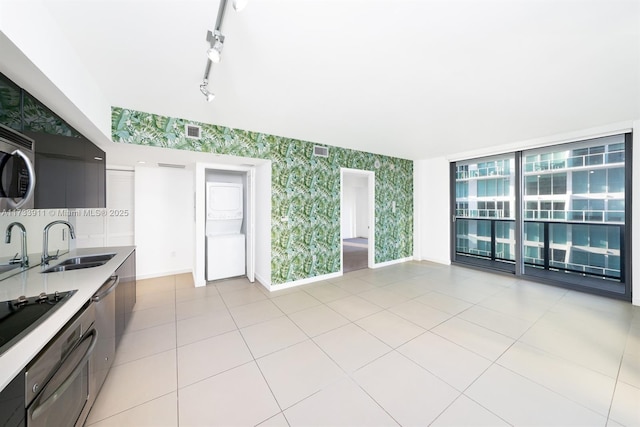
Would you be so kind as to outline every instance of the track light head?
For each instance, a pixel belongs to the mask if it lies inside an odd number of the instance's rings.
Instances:
[[[243,10],[246,6],[248,2],[248,0],[233,0],[233,9],[239,12]]]
[[[217,30],[213,32],[209,31],[207,37],[207,38],[210,43],[211,47],[207,50],[207,54],[210,60],[215,63],[219,63],[221,59],[221,55],[224,43],[225,36],[219,31]]]
[[[200,90],[201,92],[205,97],[207,101],[207,102],[211,102],[215,98],[215,94],[209,91],[208,86],[208,80],[204,79],[200,86]]]
[[[217,44],[207,50],[207,55],[212,62],[215,63],[219,63],[221,59],[221,56],[222,44]]]

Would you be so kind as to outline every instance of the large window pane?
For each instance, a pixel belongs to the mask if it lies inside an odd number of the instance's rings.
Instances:
[[[624,192],[624,168],[615,168],[607,170],[608,176],[608,192],[612,193],[619,192]]]
[[[542,242],[544,238],[543,227],[542,223],[525,223],[524,231],[525,237],[525,241],[532,242]]]
[[[572,242],[574,246],[588,246],[588,226],[584,225],[574,225],[572,228]]]
[[[589,226],[590,230],[589,243],[590,247],[595,248],[607,248],[607,231],[605,227],[595,226]]]
[[[567,174],[564,173],[560,174],[554,174],[552,175],[553,185],[553,194],[555,195],[566,194],[567,190],[567,180],[566,175]]]
[[[607,190],[606,179],[606,175],[607,171],[603,169],[593,170],[589,172],[589,194],[600,193],[605,193]]]
[[[547,195],[551,194],[551,179],[552,179],[551,175],[541,175],[539,178],[538,182],[539,192],[538,194],[543,195]]]
[[[572,176],[573,194],[586,194],[589,192],[588,189],[589,182],[588,177],[588,171],[576,171],[571,174]]]
[[[568,226],[565,224],[550,224],[550,240],[552,244],[566,245],[567,241],[567,232]]]
[[[505,256],[514,256],[517,251],[523,257],[515,263],[523,262],[523,274],[551,278],[577,286],[593,287],[630,296],[620,262],[625,259],[623,242],[630,242],[629,238],[624,239],[627,201],[625,201],[625,183],[629,178],[629,168],[625,164],[628,136],[615,135],[607,137],[521,152],[522,166],[519,170],[522,192],[520,205],[514,203],[515,180],[513,175],[505,176],[505,170],[515,170],[513,164],[500,159],[483,161],[475,164],[468,162],[469,172],[466,176],[469,181],[469,212],[482,219],[486,223],[470,225],[468,237],[469,251],[497,260]],[[498,221],[504,217],[513,218],[517,206],[522,206],[522,242],[515,242],[515,223]]]
[[[538,193],[538,183],[537,176],[527,176],[525,179],[525,194],[528,195],[537,195]]]
[[[480,197],[486,197],[487,195],[487,187],[486,180],[478,180],[477,182],[476,180],[477,192],[477,196]]]
[[[456,163],[456,206],[465,201],[467,207],[465,211],[456,209],[456,260],[462,259],[472,262],[498,263],[497,268],[503,268],[505,261],[511,261],[511,267],[507,268],[512,271],[515,252],[515,241],[514,222],[507,219],[513,219],[514,213],[511,208],[515,203],[514,185],[515,163],[514,156],[506,156],[502,158],[485,159],[481,160]]]

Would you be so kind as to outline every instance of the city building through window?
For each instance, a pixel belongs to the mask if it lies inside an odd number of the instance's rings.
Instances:
[[[629,212],[625,209],[630,192],[626,185],[630,180],[629,150],[631,145],[631,134],[622,134],[584,141],[453,163],[452,172],[455,176],[453,208],[454,222],[453,233],[454,261],[513,272],[517,274],[534,276],[571,287],[582,287],[621,298],[630,298],[627,273],[624,262],[627,242]]]

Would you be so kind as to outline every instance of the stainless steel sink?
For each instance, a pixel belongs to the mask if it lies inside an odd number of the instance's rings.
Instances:
[[[65,266],[83,264],[101,263],[100,265],[105,263],[115,256],[114,252],[109,254],[92,255],[80,256],[74,257],[66,260],[58,264],[58,266]]]
[[[94,255],[80,256],[68,259],[56,265],[43,270],[42,273],[46,273],[68,271],[97,267],[103,265],[116,255],[114,254],[102,254],[100,255]]]

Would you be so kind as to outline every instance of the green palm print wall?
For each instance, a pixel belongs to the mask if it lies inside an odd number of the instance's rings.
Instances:
[[[164,147],[210,153],[267,159],[272,160],[272,252],[271,256],[272,284],[276,285],[340,271],[340,167],[375,171],[375,263],[397,260],[413,255],[413,161],[336,147],[330,147],[328,158],[312,156],[314,143],[163,116],[116,107],[112,107],[112,138],[116,142]],[[201,139],[187,139],[184,130],[187,123],[202,126]],[[396,211],[391,210],[395,200]],[[287,216],[288,222],[280,221]],[[374,167],[378,160],[379,168]]]
[[[0,74],[0,123],[21,132],[24,131],[29,131],[76,137],[82,136],[62,119],[6,77]]]

